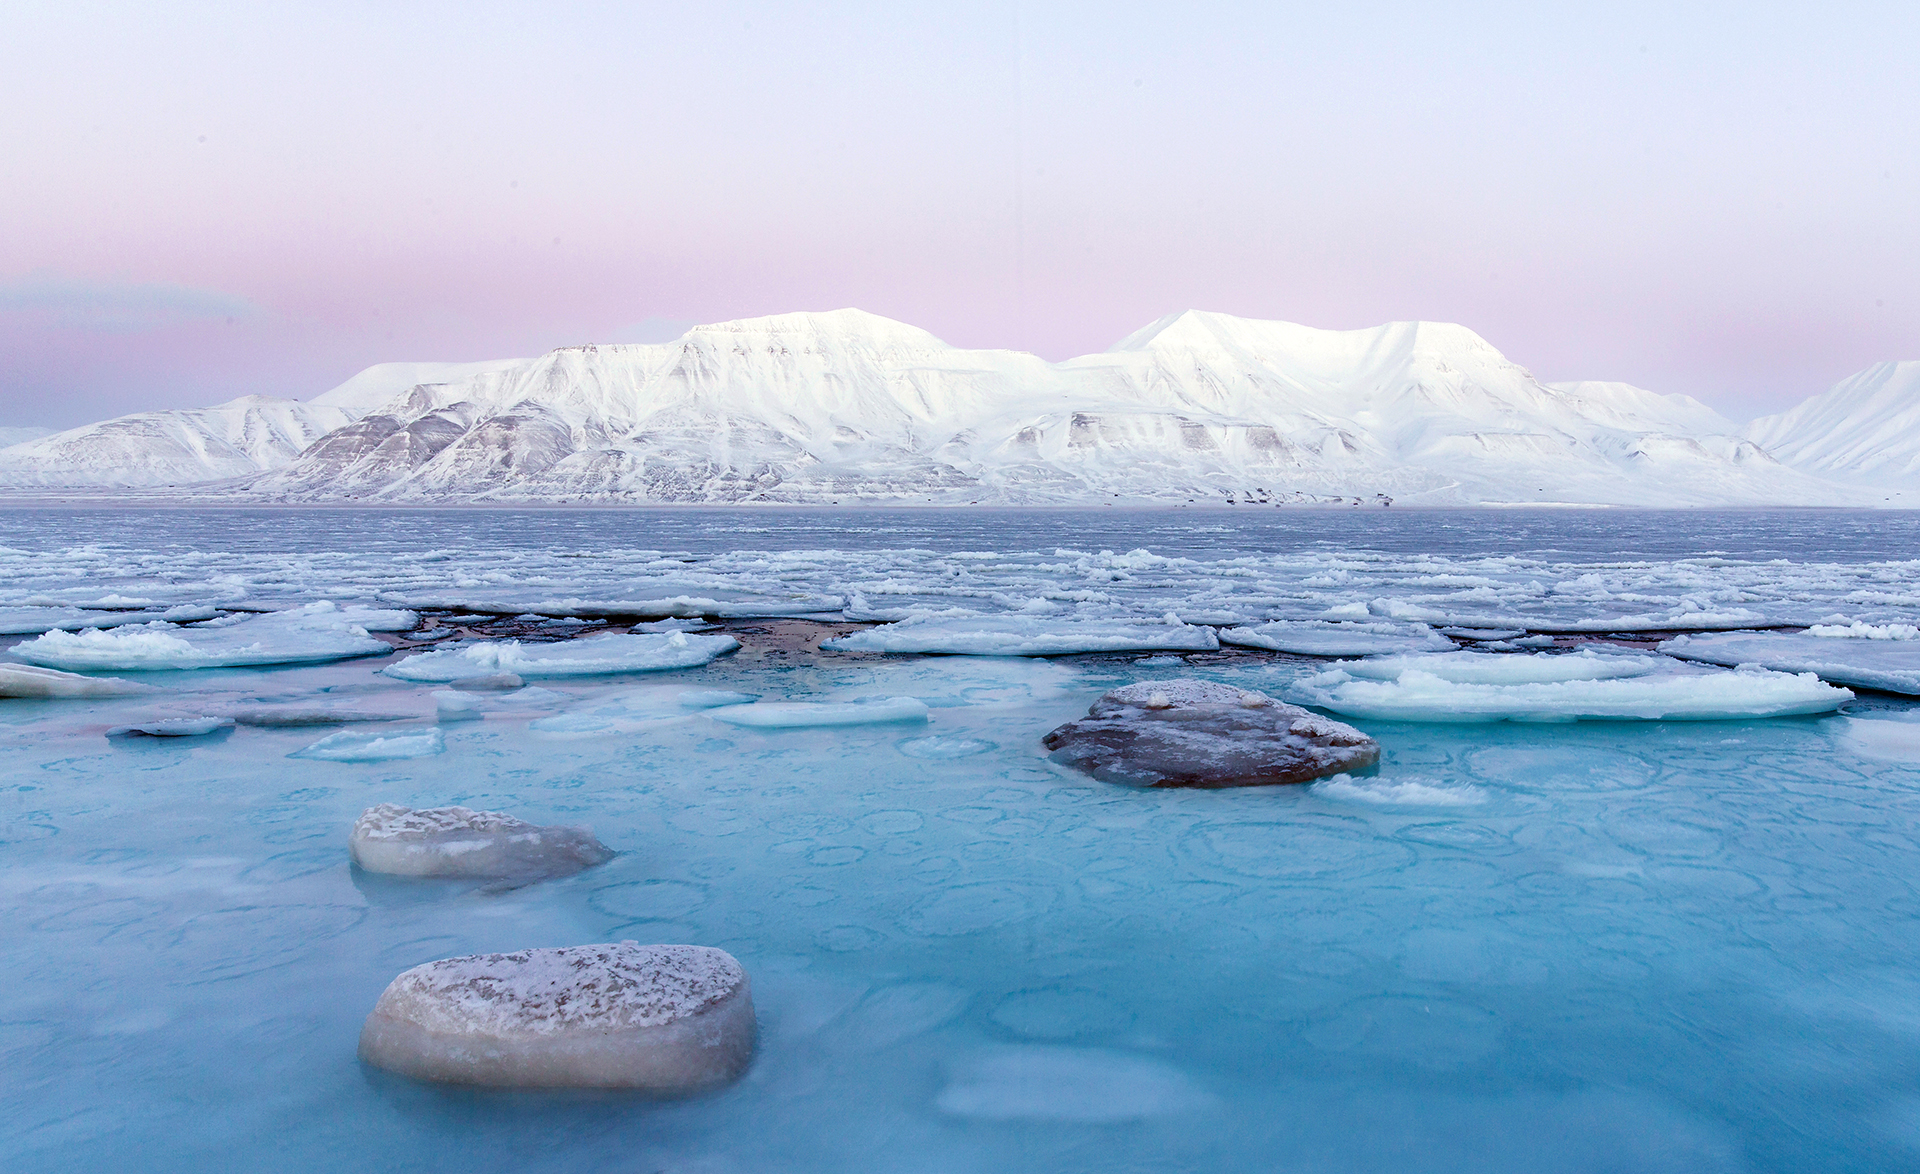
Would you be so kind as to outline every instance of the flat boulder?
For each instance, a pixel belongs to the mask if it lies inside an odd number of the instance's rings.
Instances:
[[[431,962],[404,972],[387,987],[363,1027],[358,1054],[367,1063],[420,1080],[497,1087],[634,1089],[662,1095],[682,1095],[718,1087],[740,1076],[752,1057],[756,1020],[747,976],[735,957],[719,949],[687,945],[645,945],[627,942],[476,955]]]
[[[604,862],[614,855],[587,828],[535,825],[503,813],[476,810],[460,806],[414,809],[390,803],[367,808],[355,822],[348,842],[353,862],[367,871],[412,877],[533,880],[571,875]]]
[[[1093,704],[1087,717],[1063,724],[1045,736],[1044,743],[1056,761],[1084,770],[1100,780],[1137,786],[1214,788],[1299,783],[1374,766],[1379,756],[1379,743],[1361,731],[1260,693],[1207,681],[1180,679],[1129,685],[1107,693]]]

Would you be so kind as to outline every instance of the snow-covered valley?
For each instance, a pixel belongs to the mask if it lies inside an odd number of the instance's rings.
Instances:
[[[757,504],[952,504],[1859,505],[1903,504],[1882,475],[1911,479],[1920,437],[1912,364],[1885,364],[1791,413],[1741,429],[1697,401],[1604,381],[1544,385],[1463,326],[1419,322],[1340,332],[1191,311],[1156,322],[1101,353],[1052,364],[1025,352],[955,349],[922,330],[857,310],[790,314],[696,327],[674,343],[568,347],[531,359],[459,364],[381,364],[307,403],[250,397],[206,410],[144,413],[0,448],[0,485],[17,495],[81,487],[139,489],[230,502]]]

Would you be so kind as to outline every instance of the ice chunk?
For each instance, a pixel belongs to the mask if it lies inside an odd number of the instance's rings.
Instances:
[[[1220,643],[1314,656],[1369,656],[1378,654],[1452,650],[1455,644],[1423,623],[1350,623],[1306,620],[1284,621],[1225,629],[1219,633]]]
[[[368,1063],[423,1080],[487,1086],[627,1088],[678,1095],[720,1086],[740,1076],[752,1058],[755,1018],[747,975],[730,953],[708,947],[622,943],[468,956],[429,963],[400,974],[382,994],[362,1031],[359,1054]]]
[[[760,695],[726,690],[682,691],[678,696],[678,701],[681,706],[692,709],[704,709],[734,705],[748,704],[759,700]]]
[[[482,719],[482,705],[473,693],[450,690],[436,690],[431,695],[435,701],[437,720],[441,722],[475,720]]]
[[[371,636],[362,621],[396,623],[404,613],[362,608],[342,608],[325,601],[285,611],[229,617],[186,628],[162,621],[107,630],[88,629],[75,633],[52,631],[12,649],[13,655],[30,663],[57,668],[91,670],[159,670],[320,662],[389,653],[391,646]]]
[[[1449,784],[1429,779],[1356,779],[1342,773],[1312,785],[1312,792],[1323,797],[1375,806],[1402,807],[1445,807],[1477,805],[1484,801],[1483,792],[1469,784]]]
[[[1658,645],[1659,651],[1680,659],[1729,666],[1750,664],[1786,672],[1809,672],[1836,683],[1920,696],[1920,639],[1904,638],[1889,634],[1908,625],[1886,625],[1877,629],[1883,634],[1875,638],[1869,625],[1848,626],[1822,625],[1799,634],[1764,632],[1681,636]]]
[[[189,737],[206,735],[224,729],[232,728],[235,724],[233,718],[216,716],[192,716],[162,719],[113,727],[106,731],[108,737],[139,735],[163,737]]]
[[[233,720],[240,725],[274,728],[285,728],[403,720],[417,715],[409,714],[354,710],[321,706],[299,705],[261,705],[236,708],[231,713]]]
[[[765,702],[721,707],[709,710],[707,716],[729,724],[760,728],[791,728],[840,726],[902,722],[923,722],[929,720],[929,707],[913,697],[892,697],[867,701],[841,703],[827,702]]]
[[[0,664],[0,697],[23,698],[75,698],[125,696],[157,692],[156,687],[111,677],[93,677],[30,665]]]
[[[967,757],[995,749],[997,744],[983,739],[942,735],[933,735],[901,741],[898,745],[899,750],[910,757],[939,760]]]
[[[346,731],[330,735],[288,756],[340,762],[373,762],[426,757],[442,753],[445,748],[443,732],[431,727],[392,733],[366,733]]]
[[[1214,1098],[1179,1070],[1150,1058],[1114,1051],[1043,1045],[998,1046],[975,1054],[956,1064],[935,1102],[943,1112],[957,1116],[995,1120],[1023,1120],[1092,1123],[1114,1123],[1205,1110],[1215,1104]]]
[[[1133,620],[1092,620],[1050,616],[998,615],[994,616],[914,618],[824,641],[821,648],[841,651],[998,656],[1047,656],[1094,652],[1139,651],[1216,651],[1220,643],[1213,629],[1176,622],[1152,622]]]
[[[522,689],[525,683],[522,677],[514,673],[496,672],[457,679],[450,684],[452,688],[458,690],[483,691],[505,691]]]
[[[1855,751],[1867,757],[1911,764],[1920,761],[1920,722],[1850,718],[1846,721],[1845,734],[1847,740]]]
[[[533,879],[568,876],[604,862],[614,856],[586,827],[538,826],[505,814],[455,806],[417,810],[394,804],[380,804],[363,811],[354,824],[348,840],[352,862],[369,871],[403,876],[503,879]]]
[[[1043,738],[1054,759],[1111,782],[1158,787],[1228,787],[1296,783],[1373,765],[1379,758],[1379,744],[1360,731],[1259,693],[1207,681],[1183,679],[1138,683],[1108,692],[1093,704],[1087,717],[1060,726]]]
[[[381,669],[382,673],[399,679],[426,682],[453,682],[511,672],[520,677],[563,677],[657,671],[700,666],[739,647],[738,641],[727,635],[699,635],[677,632],[662,634],[607,634],[554,643],[524,644],[516,640],[479,643],[418,654]]]
[[[1793,675],[1754,669],[1735,672],[1675,673],[1629,677],[1493,684],[1456,682],[1422,669],[1406,668],[1391,681],[1364,680],[1338,669],[1308,677],[1294,686],[1300,700],[1348,716],[1386,720],[1437,722],[1479,722],[1498,721],[1561,722],[1591,719],[1632,720],[1710,720],[1772,717],[1830,712],[1854,697],[1851,692],[1825,684],[1812,674]]]
[[[1421,671],[1454,683],[1503,685],[1648,676],[1672,664],[1658,657],[1627,654],[1608,655],[1584,649],[1574,653],[1499,654],[1461,651],[1436,655],[1390,656],[1340,664],[1334,667],[1352,677],[1379,680],[1395,680],[1409,670]]]

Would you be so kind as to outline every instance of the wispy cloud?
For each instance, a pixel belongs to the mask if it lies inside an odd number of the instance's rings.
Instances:
[[[244,298],[223,292],[167,283],[137,283],[75,279],[42,272],[0,282],[0,314],[46,317],[58,328],[105,333],[137,333],[210,320],[239,320],[260,317],[263,309]]]

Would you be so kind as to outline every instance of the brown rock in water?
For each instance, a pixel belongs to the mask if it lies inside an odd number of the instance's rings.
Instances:
[[[1298,783],[1374,765],[1380,756],[1378,742],[1356,729],[1262,694],[1207,681],[1183,679],[1133,684],[1109,692],[1092,704],[1088,717],[1060,725],[1043,739],[1055,760],[1081,769],[1104,781],[1140,786],[1213,788]]]

